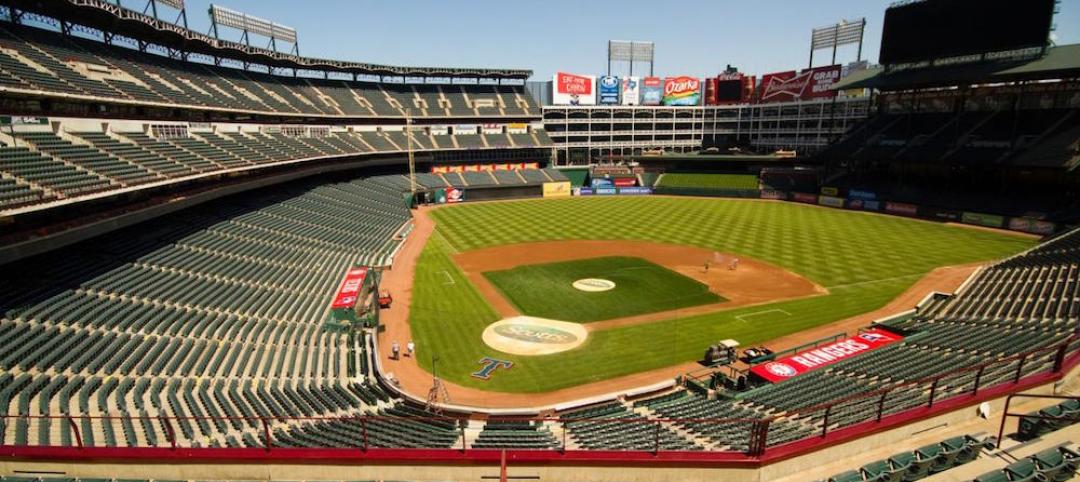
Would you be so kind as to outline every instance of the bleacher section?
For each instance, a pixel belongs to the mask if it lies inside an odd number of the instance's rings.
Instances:
[[[157,416],[304,416],[360,414],[382,401],[361,391],[378,390],[350,385],[358,373],[346,354],[363,348],[364,341],[321,328],[328,298],[346,267],[357,264],[384,265],[397,243],[392,238],[411,217],[397,190],[375,179],[295,188],[257,198],[219,203],[108,236],[70,251],[5,267],[25,273],[19,286],[6,284],[0,294],[0,340],[8,349],[0,358],[0,414],[76,416],[85,446],[160,446],[168,444],[168,423],[177,431],[178,443],[187,446],[261,446],[261,427],[254,420],[158,420]],[[60,419],[0,424],[0,443],[74,445],[72,429]],[[103,414],[127,417],[102,423],[81,417]],[[386,432],[404,430],[388,419]]]
[[[406,140],[403,132],[335,132],[320,136],[295,136],[277,132],[228,132],[196,131],[187,136],[155,137],[139,132],[99,132],[89,131],[61,132],[19,131],[14,132],[17,146],[0,146],[0,209],[23,207],[59,199],[72,198],[151,183],[170,182],[189,176],[230,169],[251,168],[287,160],[357,155],[381,152],[401,152]],[[519,175],[511,172],[494,173],[470,172],[457,186],[485,186],[539,183],[562,177],[556,169]],[[435,147],[420,139],[413,147],[421,151]],[[442,186],[446,183],[435,183],[428,187]]]
[[[116,101],[152,103],[193,108],[211,108],[273,114],[344,117],[404,117],[403,108],[409,108],[416,117],[536,117],[540,112],[522,85],[416,85],[421,93],[418,98],[410,85],[379,84],[338,80],[277,76],[202,63],[186,62],[122,47],[34,28],[4,24],[0,34],[0,87],[54,94],[78,95]],[[426,100],[428,109],[417,109],[413,99]],[[443,99],[450,109],[438,109],[438,99]]]

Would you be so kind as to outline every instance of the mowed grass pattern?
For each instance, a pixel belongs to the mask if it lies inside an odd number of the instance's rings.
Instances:
[[[659,179],[656,185],[660,187],[699,188],[740,189],[748,189],[755,190],[759,188],[759,180],[756,175],[744,174],[700,174],[678,173],[665,173]]]
[[[435,353],[439,358],[439,376],[456,383],[494,391],[543,392],[699,359],[706,346],[724,338],[738,339],[745,346],[878,309],[934,267],[1003,258],[1035,244],[1026,238],[914,220],[780,202],[662,197],[622,197],[467,204],[432,211],[438,230],[421,255],[417,269],[410,319],[420,361]],[[594,332],[580,349],[539,357],[514,357],[489,348],[481,342],[481,332],[499,317],[449,258],[454,251],[516,243],[562,239],[626,239],[692,245],[756,258],[791,270],[829,288],[830,295],[729,310],[703,315]],[[470,376],[485,355],[513,361],[514,368],[484,381]]]
[[[482,273],[486,278],[524,314],[549,319],[578,322],[598,321],[719,302],[724,299],[710,291],[706,285],[673,271],[640,258],[626,257],[602,257],[592,259],[520,266],[512,269]],[[573,282],[585,278],[600,278],[615,282],[616,288],[601,292],[584,292],[573,287]]]

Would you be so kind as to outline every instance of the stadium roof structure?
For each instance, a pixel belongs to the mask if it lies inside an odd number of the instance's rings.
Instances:
[[[74,23],[106,32],[167,47],[182,52],[201,54],[278,68],[341,72],[361,75],[459,77],[513,79],[527,79],[533,72],[527,69],[504,69],[394,66],[369,63],[306,57],[220,39],[102,0],[0,0],[0,5]]]
[[[836,84],[833,89],[873,88],[885,91],[918,88],[941,87],[969,84],[1037,80],[1080,77],[1080,44],[1074,44],[1049,48],[1045,56],[1031,60],[956,64],[947,66],[889,71],[883,67],[870,68],[851,75]]]

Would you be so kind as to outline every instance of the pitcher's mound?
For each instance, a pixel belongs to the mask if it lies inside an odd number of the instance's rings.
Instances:
[[[485,343],[496,350],[517,355],[546,355],[570,350],[581,345],[588,336],[588,331],[580,324],[527,316],[516,316],[493,323],[484,330],[482,338]]]

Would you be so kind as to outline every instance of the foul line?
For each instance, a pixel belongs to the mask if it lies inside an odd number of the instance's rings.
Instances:
[[[460,253],[460,249],[455,245],[453,243],[449,238],[442,234],[440,230],[436,227],[433,231],[433,234],[438,236],[449,248],[452,254],[456,254]]]
[[[911,274],[879,279],[839,285],[828,286],[827,289],[834,289],[855,287],[865,285],[901,280],[911,278],[921,278],[929,273],[919,273],[917,274]]]
[[[743,317],[752,317],[760,315],[769,313],[778,312],[788,316],[792,314],[782,309],[770,309],[766,310],[755,312],[735,316],[734,318],[741,322],[746,323],[747,320]]]

